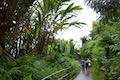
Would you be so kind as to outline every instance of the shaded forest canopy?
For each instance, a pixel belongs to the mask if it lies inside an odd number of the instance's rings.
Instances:
[[[80,50],[81,51],[81,55],[86,56],[90,56],[92,60],[92,80],[119,80],[120,78],[120,45],[120,16],[120,0],[85,0],[87,4],[99,14],[100,14],[100,18],[97,20],[93,22],[93,31],[92,29],[90,36],[92,38],[86,41],[85,42]]]
[[[36,49],[37,53],[41,55],[41,56],[44,55],[43,49],[45,48],[43,47],[47,47],[48,43],[54,41],[54,34],[58,33],[56,32],[63,29],[66,27],[64,26],[69,27],[73,25],[80,27],[81,24],[85,24],[83,23],[78,21],[68,22],[68,20],[74,17],[75,17],[75,12],[80,10],[83,9],[79,6],[75,6],[74,3],[69,3],[68,5],[69,0],[40,0],[42,1],[36,0],[4,0],[0,2],[0,40],[0,44],[1,48],[7,52],[11,55],[14,55],[15,57],[20,54],[29,52],[34,49]],[[65,10],[61,8],[64,6],[66,6]]]
[[[53,80],[74,79],[79,72],[80,69],[78,61],[76,61],[74,57],[77,52],[77,51],[74,46],[74,44],[72,40],[68,41],[63,40],[55,39],[55,34],[57,34],[57,31],[62,30],[71,26],[74,25],[79,28],[84,23],[77,21],[75,21],[69,22],[69,20],[76,16],[76,12],[81,10],[82,8],[79,6],[74,5],[74,3],[71,3],[70,0],[1,0],[0,3],[0,79],[3,80]],[[64,9],[61,7],[65,6],[65,8]]]
[[[55,39],[55,34],[60,30],[62,30],[74,25],[74,26],[79,27],[85,23],[81,23],[83,22],[75,21],[69,22],[70,19],[76,17],[76,13],[83,9],[79,6],[77,6],[69,0],[1,0],[0,3],[0,79],[3,80],[59,80],[73,80],[79,72],[80,70],[79,62],[75,60],[81,57],[90,57],[92,62],[91,73],[92,71],[92,80],[120,80],[120,0],[85,0],[86,3],[100,15],[99,19],[93,22],[93,29],[90,35],[90,40],[85,37],[81,38],[83,44],[79,51],[75,47],[75,45],[72,40],[64,41],[66,40]]]

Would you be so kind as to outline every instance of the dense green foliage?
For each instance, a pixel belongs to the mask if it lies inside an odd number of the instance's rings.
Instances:
[[[49,42],[54,41],[54,35],[60,30],[64,29],[73,25],[80,27],[80,25],[84,23],[82,23],[78,21],[74,21],[70,22],[68,21],[74,17],[76,12],[81,10],[82,8],[79,6],[74,5],[74,3],[71,3],[70,0],[30,0],[25,1],[23,0],[6,0],[2,1],[1,0],[0,7],[0,13],[3,13],[1,14],[0,15],[0,45],[3,50],[7,51],[10,55],[15,55],[13,56],[17,57],[17,55],[21,55],[24,53],[29,53],[31,50],[36,49],[37,53],[43,56],[44,56],[43,49],[47,46]],[[10,8],[12,9],[9,9]]]
[[[77,21],[79,20],[74,21],[70,20],[76,16],[76,12],[81,10],[82,8],[71,3],[70,0],[2,0],[0,3],[0,79],[3,80],[73,80],[78,73],[80,69],[79,62],[75,60],[76,54],[78,50],[75,47],[75,45],[72,40],[68,41],[55,39],[55,35],[56,35],[58,31],[69,28],[70,26],[74,26],[79,27],[84,23]],[[120,14],[120,0],[85,0],[89,5],[92,8],[97,12],[100,16],[99,20],[93,23],[93,29],[90,35],[91,38],[89,39],[86,37],[81,38],[83,44],[80,50],[80,56],[85,57],[90,57],[92,61],[92,80],[120,80]]]
[[[91,56],[92,60],[92,76],[93,80],[118,80],[120,79],[119,74],[120,76],[120,70],[119,72],[120,66],[120,53],[119,55],[120,51],[120,47],[119,49],[120,43],[119,45],[120,41],[120,32],[119,34],[120,26],[119,28],[120,22],[116,22],[111,25],[103,25],[99,23],[101,22],[97,22],[94,24],[97,24],[92,26],[98,27],[98,28],[93,28],[93,30],[94,34],[90,34],[93,36],[92,39],[85,43],[81,49],[81,53],[82,53],[88,56]],[[98,29],[100,27],[101,30],[99,32]],[[88,54],[85,54],[86,53]],[[100,76],[97,76],[98,75]]]
[[[62,80],[71,79],[73,80],[74,78],[78,73],[80,69],[78,62],[73,58],[75,51],[74,45],[72,41],[57,40],[56,41],[55,36],[59,30],[62,30],[74,25],[77,27],[80,27],[82,23],[77,20],[78,21],[68,21],[71,19],[75,17],[76,12],[81,10],[82,8],[79,6],[74,5],[74,3],[71,3],[70,0],[1,0],[0,3],[0,80],[42,80]]]
[[[91,8],[93,8],[99,15],[100,13],[100,19],[103,20],[103,23],[107,23],[112,21],[115,22],[120,20],[119,16],[120,17],[119,13],[120,15],[120,0],[85,0]]]
[[[47,57],[44,57],[40,59],[34,52],[32,52],[28,55],[27,53],[26,55],[21,57],[21,56],[14,61],[7,59],[3,56],[1,56],[0,61],[0,79],[5,80],[40,80],[46,78],[45,80],[64,80],[68,79],[69,80],[73,80],[79,72],[80,69],[79,62],[76,61],[72,56],[74,53],[74,45],[72,41],[70,41],[58,40],[56,44],[52,43],[54,44],[49,45],[47,52]],[[50,76],[51,75],[53,76]],[[47,77],[48,76],[50,77]]]
[[[120,8],[120,0],[85,0],[91,8],[93,8],[96,12],[100,14],[100,18],[96,21],[93,24],[93,31],[92,29],[90,36],[92,38],[85,43],[84,43],[80,51],[81,51],[81,55],[86,56],[90,56],[92,61],[92,80],[120,80],[120,47],[120,20],[119,16],[120,11],[119,6]]]

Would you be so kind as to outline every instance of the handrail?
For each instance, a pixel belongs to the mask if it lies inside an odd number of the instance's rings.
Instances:
[[[58,79],[59,80],[61,80],[65,77],[74,72],[70,72],[66,74]]]
[[[66,70],[70,69],[72,67],[67,67],[69,68],[65,68],[61,70],[55,72],[47,76],[40,80],[45,80],[50,77],[59,73]]]

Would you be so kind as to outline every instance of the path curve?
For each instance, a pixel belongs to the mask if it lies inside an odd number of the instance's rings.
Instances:
[[[86,75],[84,72],[80,72],[80,74],[73,80],[91,80],[91,76],[90,75]]]

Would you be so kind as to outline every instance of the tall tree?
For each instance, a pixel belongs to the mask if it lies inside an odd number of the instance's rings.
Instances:
[[[100,14],[102,20],[104,20],[104,22],[116,21],[120,20],[120,14],[119,16],[120,12],[120,0],[84,0],[87,1],[85,2],[89,4],[88,5],[92,8],[98,13]]]
[[[35,0],[26,0],[28,1],[20,0],[16,1],[18,0],[2,0],[4,1],[0,1],[0,7],[1,5],[0,10],[0,47],[1,45],[3,49],[5,46],[4,42],[5,44],[5,37],[6,33],[14,29],[14,27],[17,32],[16,28],[17,29],[18,28],[19,30],[18,26],[23,22],[19,20],[22,20],[20,19],[23,15],[24,17],[24,15],[27,11],[27,10],[29,7],[34,1]]]
[[[39,5],[39,6],[36,12],[36,17],[34,18],[35,22],[37,25],[35,27],[36,30],[34,36],[36,36],[38,40],[37,49],[38,53],[42,53],[43,47],[44,49],[45,44],[48,44],[45,42],[48,42],[50,37],[52,37],[56,33],[57,33],[58,30],[62,30],[63,29],[67,27],[65,26],[69,27],[73,25],[77,26],[78,27],[82,24],[84,24],[78,21],[68,22],[68,21],[74,17],[75,17],[74,12],[77,11],[81,10],[82,9],[78,6],[74,6],[74,3],[69,4],[65,1],[57,0],[51,0],[53,1],[47,0],[49,1],[43,0]],[[66,7],[65,9],[62,7]]]
[[[8,52],[13,56],[14,54],[14,56],[18,55],[22,53],[25,53],[34,49],[35,48],[39,54],[42,54],[43,52],[44,47],[47,46],[47,45],[49,41],[54,39],[54,35],[58,32],[57,31],[64,29],[73,25],[80,27],[81,24],[85,24],[78,21],[69,22],[69,20],[75,17],[75,12],[80,10],[83,9],[79,6],[75,6],[74,3],[69,3],[70,0],[26,0],[28,1],[22,0],[11,0],[13,1],[8,0],[6,1],[1,1],[0,16],[0,46],[2,46],[2,48]],[[6,23],[5,24],[5,25],[2,24]],[[13,4],[14,2],[14,6]],[[10,15],[7,15],[8,14]]]

